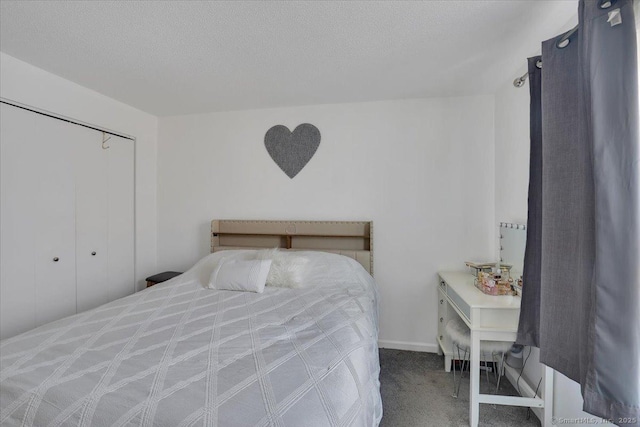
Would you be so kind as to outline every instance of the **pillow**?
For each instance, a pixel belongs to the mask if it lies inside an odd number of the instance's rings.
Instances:
[[[209,254],[201,259],[189,269],[183,273],[181,282],[194,281],[206,288],[208,286],[212,273],[217,267],[222,259],[228,259],[251,260],[255,259],[255,250],[226,250]]]
[[[260,293],[264,291],[266,281],[272,262],[268,259],[243,260],[222,258],[211,275],[208,287],[212,289],[224,290],[245,291]]]
[[[267,286],[291,288],[299,288],[304,286],[304,280],[309,259],[306,257],[292,253],[284,252],[276,249],[260,250],[256,255],[256,259],[260,260],[271,259],[271,266],[266,281]]]

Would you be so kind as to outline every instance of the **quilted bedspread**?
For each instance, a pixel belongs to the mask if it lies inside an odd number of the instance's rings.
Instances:
[[[0,424],[4,426],[301,426],[377,426],[382,415],[377,344],[377,294],[375,282],[356,261],[338,255],[304,252],[311,260],[305,287],[297,289],[267,287],[263,294],[212,290],[204,287],[221,253],[209,255],[184,274],[171,280],[91,310],[43,326],[0,342]],[[249,251],[235,251],[224,255],[242,258],[255,255]]]

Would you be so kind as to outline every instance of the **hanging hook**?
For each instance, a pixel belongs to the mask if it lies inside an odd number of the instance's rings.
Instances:
[[[107,149],[111,147],[109,146],[105,146],[105,143],[112,138],[110,137],[112,136],[106,137],[106,132],[102,132],[103,136],[102,143],[102,148],[106,150]]]

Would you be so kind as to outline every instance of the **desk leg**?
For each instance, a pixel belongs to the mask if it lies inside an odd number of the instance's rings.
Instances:
[[[470,393],[469,422],[471,427],[477,427],[479,420],[479,386],[480,368],[479,370],[480,362],[480,332],[472,329],[471,332],[471,344],[470,367]]]
[[[550,427],[554,424],[552,422],[553,414],[553,396],[554,370],[543,364],[543,394],[544,404],[542,426],[545,427]]]

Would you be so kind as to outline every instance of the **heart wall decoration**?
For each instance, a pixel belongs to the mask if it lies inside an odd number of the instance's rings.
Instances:
[[[297,126],[292,133],[285,125],[275,125],[266,132],[264,142],[266,149],[273,160],[288,177],[294,178],[306,165],[314,155],[319,146],[321,138],[320,131],[313,125],[306,123]]]

